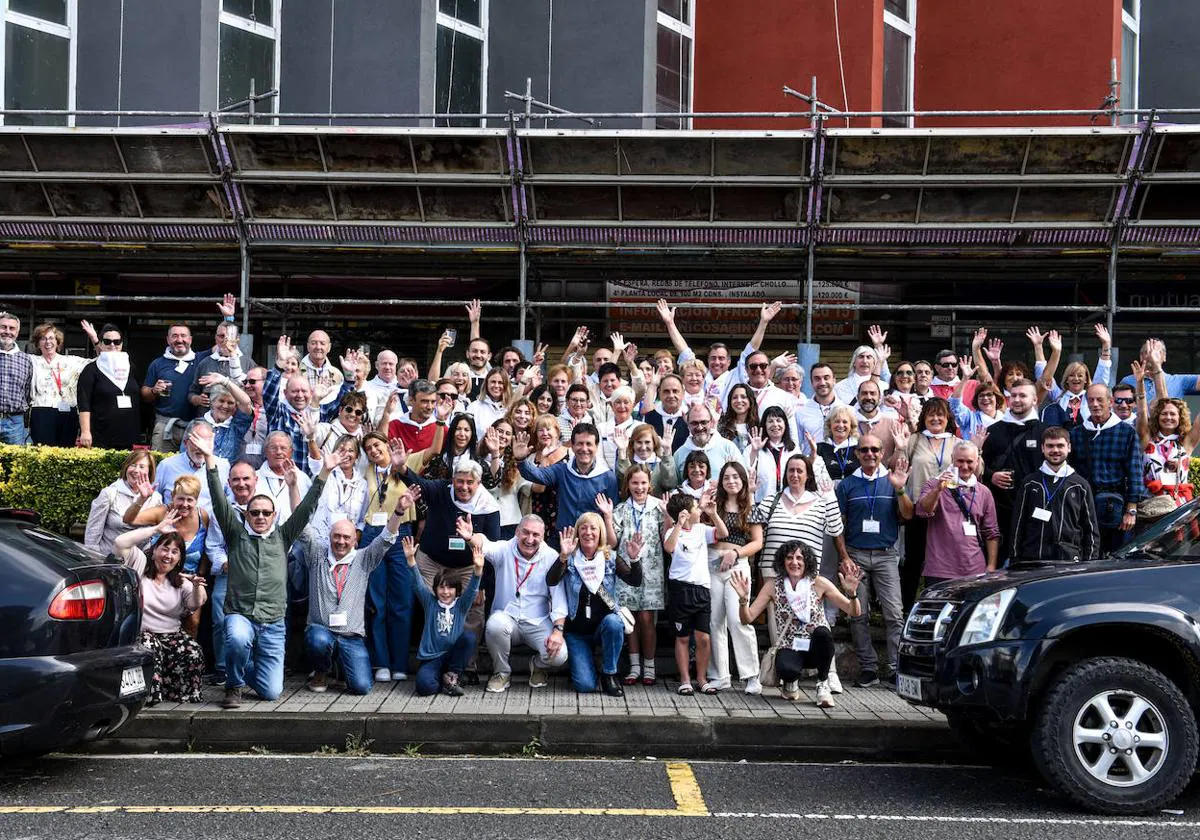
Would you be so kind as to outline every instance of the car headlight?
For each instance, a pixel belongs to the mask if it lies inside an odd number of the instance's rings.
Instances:
[[[1008,608],[1016,593],[1015,587],[991,594],[980,601],[973,609],[966,623],[959,641],[959,645],[969,645],[990,642],[994,640],[1002,623]]]

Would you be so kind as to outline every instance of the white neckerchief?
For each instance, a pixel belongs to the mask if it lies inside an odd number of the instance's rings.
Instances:
[[[633,463],[638,464],[643,464],[649,466],[652,470],[659,463],[659,459],[649,459],[635,454],[633,457]]]
[[[599,547],[591,559],[585,558],[580,550],[575,551],[574,564],[585,587],[594,595],[603,583],[605,568],[605,554]]]
[[[438,599],[435,604],[440,608],[436,618],[436,632],[440,635],[447,635],[452,632],[454,624],[454,607],[457,602],[457,599],[448,604]]]
[[[577,471],[575,456],[572,454],[568,461],[568,472],[580,478],[592,478],[609,471],[609,468],[605,460],[599,447],[598,447],[594,456],[593,466],[587,474]]]
[[[196,355],[194,351],[190,349],[188,351],[184,356],[177,356],[172,353],[170,348],[168,347],[163,354],[163,357],[174,362],[189,362],[194,360]]]
[[[499,505],[493,494],[480,484],[471,499],[466,502],[461,502],[451,493],[453,504],[461,511],[469,515],[486,515],[500,510]]]
[[[7,350],[0,348],[0,354],[7,355],[13,355],[21,352],[15,342],[13,347]]]
[[[946,440],[955,436],[951,433],[947,432],[937,433],[933,433],[926,429],[922,431],[923,436],[929,439]]]
[[[816,500],[816,495],[806,489],[802,492],[798,498],[794,495],[789,487],[785,487],[782,492],[785,497],[794,505],[800,505],[809,503]]]
[[[1058,471],[1051,469],[1047,462],[1043,461],[1039,469],[1041,473],[1057,479],[1063,479],[1075,473],[1074,469],[1065,461]]]
[[[1110,413],[1108,418],[1101,426],[1096,426],[1091,417],[1088,417],[1083,424],[1084,428],[1097,434],[1107,429],[1112,428],[1120,424],[1120,419],[1114,413]]]
[[[382,390],[391,391],[398,390],[400,386],[398,382],[394,380],[390,382],[385,381],[378,374],[373,378],[364,384]]]
[[[1011,423],[1017,425],[1022,425],[1039,419],[1036,409],[1032,409],[1023,417],[1018,417],[1012,413],[1011,409],[1008,409],[1000,419],[1001,422]]]
[[[262,534],[257,533],[251,528],[247,518],[243,515],[242,522],[244,528],[251,538],[265,539],[271,536],[276,531],[278,520],[278,511],[268,531]]]
[[[358,553],[358,549],[353,549],[340,559],[336,558],[330,548],[327,554],[327,561],[331,571],[339,565],[350,565],[353,561]]]
[[[932,379],[931,386],[940,386],[953,387],[957,386],[960,380],[957,376],[948,381],[936,376]]]
[[[1156,443],[1165,443],[1178,440],[1179,436],[1176,434],[1166,434],[1168,435],[1159,434],[1153,442]]]
[[[232,416],[221,422],[216,421],[210,410],[203,415],[203,420],[211,425],[214,429],[231,427]]]
[[[879,464],[876,469],[874,476],[866,476],[863,472],[861,467],[853,472],[852,475],[867,481],[873,481],[881,478],[885,478],[889,473],[888,469],[883,464]]]
[[[981,411],[977,411],[979,421],[983,428],[988,428],[993,424],[999,421],[1001,418],[994,416],[989,416]]]
[[[803,625],[810,623],[810,618],[811,581],[805,576],[794,588],[789,578],[785,576],[784,581],[785,594],[788,604],[796,618]]]
[[[958,478],[959,486],[968,488],[973,487],[977,484],[977,477],[973,474],[966,479]]]
[[[97,370],[110,380],[119,391],[124,392],[130,372],[130,363],[128,354],[122,351],[104,351],[97,357],[96,364]]]
[[[872,427],[877,423],[885,419],[885,417],[882,410],[878,408],[875,417],[869,418],[863,415],[857,407],[854,409],[856,421],[860,424],[864,423],[868,425],[868,427]]]
[[[857,446],[857,437],[848,437],[845,441],[838,443],[831,441],[828,442],[833,446],[833,451],[836,452],[841,449],[846,448],[852,448]]]

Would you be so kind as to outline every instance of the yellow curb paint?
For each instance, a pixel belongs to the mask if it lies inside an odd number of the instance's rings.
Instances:
[[[680,815],[699,816],[708,816],[709,812],[702,795],[700,788],[690,765],[683,762],[672,762],[667,764],[666,768],[672,791]]]

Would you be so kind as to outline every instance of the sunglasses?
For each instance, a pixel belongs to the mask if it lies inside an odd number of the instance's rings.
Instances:
[[[1113,399],[1114,403],[1119,404],[1126,405],[1130,405],[1135,403],[1135,398],[1129,397],[1114,397]]]
[[[256,385],[260,384],[264,381],[260,379],[254,379],[248,378],[244,380],[243,384],[248,385]]]
[[[113,338],[100,338],[100,344],[107,346],[114,346],[122,344],[122,338],[111,339]]]
[[[748,370],[765,370],[769,368],[769,363],[760,362],[758,363],[748,363],[746,366]]]
[[[260,509],[256,509],[252,510],[247,510],[247,516],[254,518],[268,518],[274,514],[274,510]]]
[[[944,362],[937,362],[935,366],[942,367],[955,367],[957,363],[953,361],[946,361]]]
[[[894,376],[913,376],[914,372],[911,370],[900,370],[895,372]]]
[[[363,409],[352,408],[348,407],[345,407],[341,409],[343,413],[347,413],[359,417],[357,418],[362,418],[366,416],[367,412]]]
[[[706,426],[710,425],[710,420],[699,420],[697,421],[688,421],[688,426]]]
[[[438,398],[443,399],[457,399],[457,393],[443,392],[439,392],[437,395]]]
[[[882,447],[858,447],[857,450],[858,452],[866,454],[878,454],[882,452]]]

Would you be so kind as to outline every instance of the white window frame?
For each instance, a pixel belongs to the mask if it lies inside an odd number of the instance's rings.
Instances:
[[[915,57],[916,35],[917,0],[906,0],[908,11],[907,21],[884,8],[884,25],[892,27],[908,37],[907,76],[907,86],[904,110],[910,111],[915,109]],[[906,123],[909,128],[913,126],[913,118],[908,116]]]
[[[281,94],[280,80],[281,64],[281,22],[282,0],[272,0],[272,25],[263,24],[225,10],[223,1],[219,15],[219,25],[228,25],[256,35],[272,39],[274,44],[273,68],[274,82],[267,90],[273,89],[277,91],[276,96],[268,100],[263,100],[255,104],[256,116],[264,110],[261,106],[265,104],[271,113],[278,113]],[[220,33],[218,30],[218,64],[217,97],[220,102]],[[278,117],[272,117],[271,124],[279,125]],[[256,96],[265,91],[257,89],[256,84]]]
[[[436,16],[436,26],[446,27],[456,32],[481,42],[481,82],[480,113],[487,113],[489,72],[488,37],[490,14],[490,0],[480,0],[479,8],[480,14],[480,25],[470,24],[438,9]],[[436,76],[434,82],[436,94],[437,81]],[[437,60],[435,54],[435,77]],[[452,115],[445,119],[453,119]],[[485,121],[480,120],[480,125]]]
[[[1133,0],[1135,13],[1131,14],[1124,9],[1124,3],[1121,4],[1123,35],[1126,28],[1132,32],[1134,39],[1134,59],[1135,71],[1133,75],[1134,82],[1131,86],[1127,81],[1129,76],[1122,60],[1121,67],[1121,76],[1120,99],[1122,108],[1135,109],[1139,107],[1140,67],[1140,16],[1142,0]],[[1122,122],[1135,122],[1137,117],[1129,116],[1122,116]]]
[[[65,38],[69,40],[68,89],[67,111],[74,111],[76,107],[78,33],[77,15],[78,11],[78,0],[67,0],[67,23],[63,25],[11,10],[9,0],[0,0],[0,23],[5,31],[0,32],[0,103],[3,103],[7,81],[4,75],[7,26],[12,24]],[[73,127],[76,123],[75,114],[70,114],[67,118],[67,125]],[[0,125],[4,124],[3,115],[0,115]]]
[[[695,9],[697,0],[689,0],[687,7],[688,20],[684,21],[661,10],[657,10],[657,25],[670,29],[687,39],[689,60],[688,99],[686,110],[679,113],[691,112],[694,108],[695,66]],[[692,118],[681,118],[681,127],[687,129],[692,128]],[[655,35],[655,64],[658,64],[657,47],[657,29]]]

